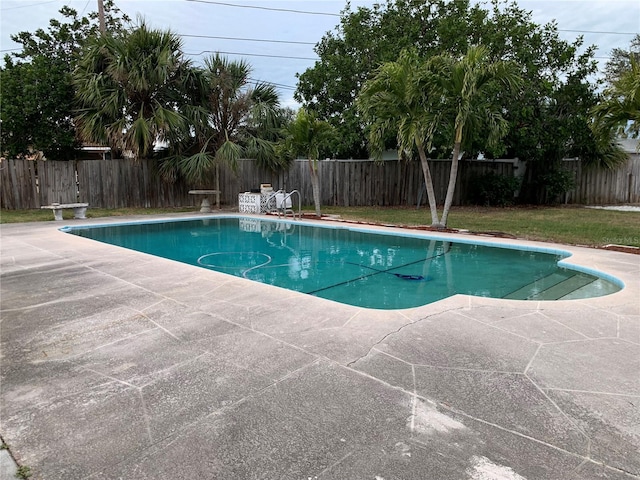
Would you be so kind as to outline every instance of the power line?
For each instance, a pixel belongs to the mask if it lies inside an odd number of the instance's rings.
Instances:
[[[252,78],[248,77],[248,80],[255,82],[264,83],[266,83],[274,86],[280,88],[290,90],[296,90],[296,87],[288,85],[273,82],[269,81]]]
[[[283,59],[302,60],[309,60],[314,61],[320,59],[317,57],[314,58],[310,57],[300,57],[294,56],[276,55],[264,54],[250,53],[232,52],[216,50],[203,50],[202,52],[196,53],[185,52],[186,55],[197,56],[202,55],[206,53],[216,53],[228,55],[251,56],[260,57],[279,58]]]
[[[594,34],[620,35],[638,35],[638,32],[632,33],[628,32],[624,32],[602,31],[598,31],[580,30],[562,29],[558,29],[559,32],[585,33]]]
[[[210,0],[187,0],[192,2],[212,4],[233,7],[242,8],[257,9],[262,10],[284,12],[301,14],[329,16],[340,17],[340,14],[331,13],[323,12],[318,12],[306,11],[290,9],[267,7],[258,6],[252,5],[242,5]]]
[[[309,45],[317,45],[313,42],[293,41],[262,39],[247,38],[237,37],[231,37],[219,36],[205,35],[179,34],[178,35],[182,37],[197,38],[220,39],[227,40],[248,41],[253,42],[276,43],[288,44]]]
[[[186,0],[191,2],[211,4],[240,8],[245,8],[281,12],[295,13],[299,14],[320,15],[337,17],[341,17],[341,14],[322,12],[307,11],[292,9],[279,8],[258,6],[254,5],[243,5],[213,0]],[[639,32],[625,32],[603,31],[580,30],[568,29],[558,29],[559,32],[583,33],[594,34],[623,35],[637,35]]]
[[[85,6],[80,14],[81,18],[82,16],[83,15],[91,0],[87,0],[87,4],[86,2]]]
[[[53,3],[56,3],[60,0],[49,0],[51,1],[42,2],[34,4],[25,5],[21,5],[17,6],[4,8],[0,9],[0,11],[4,11],[22,8],[26,8],[36,6]]]

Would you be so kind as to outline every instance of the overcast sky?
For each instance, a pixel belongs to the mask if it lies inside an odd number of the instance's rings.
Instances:
[[[226,52],[230,58],[244,57],[253,67],[253,78],[274,83],[278,86],[283,104],[294,106],[293,93],[297,82],[295,73],[301,73],[314,64],[315,55],[313,47],[327,31],[333,30],[339,22],[339,15],[346,1],[328,0],[269,1],[260,0],[116,0],[116,5],[135,21],[140,13],[152,27],[169,28],[180,35],[231,37],[244,40],[213,38],[184,37],[184,51],[197,62],[211,51]],[[532,12],[533,21],[541,25],[556,19],[562,38],[572,41],[579,35],[583,35],[587,45],[595,44],[598,48],[596,55],[602,67],[613,48],[628,49],[634,34],[640,33],[640,0],[521,0],[517,3],[524,9]],[[58,11],[63,5],[69,5],[83,15],[97,9],[97,0],[0,0],[0,49],[4,51],[18,47],[9,36],[21,31],[35,31],[38,27],[47,30],[49,19],[61,17]],[[351,0],[352,9],[373,4],[374,0]]]

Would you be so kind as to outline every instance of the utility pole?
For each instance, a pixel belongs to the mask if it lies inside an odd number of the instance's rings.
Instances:
[[[105,18],[104,11],[103,0],[98,0],[98,6],[99,22],[99,26],[101,34],[104,35],[106,32]]]

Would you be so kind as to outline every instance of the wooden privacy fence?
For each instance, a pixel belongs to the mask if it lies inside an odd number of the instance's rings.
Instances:
[[[618,169],[611,171],[584,167],[579,159],[566,159],[563,166],[574,174],[576,187],[566,194],[566,203],[600,205],[609,205],[631,203],[640,203],[640,154],[630,154],[627,163]]]
[[[200,200],[189,195],[188,190],[196,188],[215,188],[215,178],[213,174],[200,185],[188,184],[183,180],[165,184],[157,175],[155,162],[151,160],[126,160],[35,161],[20,159],[5,160],[0,161],[0,199],[2,208],[11,209],[35,208],[55,202],[61,203],[86,202],[92,207],[97,208],[196,206]],[[420,162],[402,162],[393,160],[377,163],[371,160],[324,160],[319,162],[322,204],[334,206],[372,206],[415,205],[424,183]],[[608,204],[640,202],[640,160],[632,155],[627,165],[615,171],[593,171],[581,167],[580,162],[566,162],[567,167],[576,175],[576,188],[566,196],[569,203],[597,203]],[[237,205],[237,194],[259,187],[261,183],[270,183],[276,189],[299,190],[304,204],[312,204],[312,193],[307,160],[295,160],[287,172],[273,173],[257,167],[253,160],[240,160],[236,172],[220,167],[221,203],[228,205]],[[454,204],[468,204],[470,187],[476,176],[488,172],[511,176],[515,173],[513,160],[461,161]],[[438,201],[444,202],[450,167],[450,160],[432,160],[430,166]]]
[[[187,184],[183,179],[172,183],[163,182],[157,174],[155,162],[150,160],[133,161],[129,160],[34,161],[21,159],[2,160],[0,179],[2,209],[34,208],[54,202],[69,203],[80,201],[89,203],[90,207],[99,208],[194,206],[201,200],[187,194],[193,188],[213,188],[215,184],[214,173],[200,185]],[[420,162],[386,161],[379,164],[371,160],[324,160],[319,162],[322,204],[339,206],[396,205],[415,205],[424,182]],[[270,183],[276,189],[299,190],[304,204],[312,204],[312,191],[307,160],[295,160],[287,172],[274,173],[257,167],[254,160],[240,160],[236,171],[220,167],[221,203],[236,206],[238,193],[257,188],[263,183]],[[465,191],[475,175],[490,171],[505,175],[513,175],[513,161],[461,162],[454,204],[466,203]],[[435,160],[430,162],[437,198],[444,201],[451,161]]]

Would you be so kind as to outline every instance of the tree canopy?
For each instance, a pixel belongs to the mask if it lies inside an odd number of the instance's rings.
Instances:
[[[521,9],[515,1],[501,0],[472,4],[469,0],[388,0],[384,3],[353,9],[347,6],[335,31],[328,32],[316,46],[316,52],[320,58],[314,66],[300,75],[296,97],[305,107],[330,121],[337,128],[339,140],[328,153],[347,158],[367,157],[365,126],[358,114],[354,101],[363,84],[383,62],[395,61],[404,48],[413,47],[423,59],[443,54],[463,55],[470,45],[484,44],[493,60],[513,61],[519,65],[523,86],[518,92],[497,90],[496,95],[505,106],[504,117],[510,125],[502,141],[490,148],[486,147],[487,130],[480,128],[472,130],[463,158],[472,158],[481,152],[488,158],[503,156],[528,160],[527,181],[529,185],[521,193],[531,201],[540,197],[540,190],[545,188],[544,172],[561,168],[561,158],[580,156],[589,164],[600,165],[603,158],[610,150],[611,144],[594,141],[590,128],[591,110],[598,101],[597,85],[590,80],[597,70],[593,46],[585,47],[581,36],[570,42],[561,40],[556,23],[539,25],[532,21],[531,12]],[[452,155],[445,138],[443,142],[435,138],[433,155],[442,158]],[[391,138],[386,147],[396,148]]]
[[[592,112],[595,116],[592,129],[596,137],[602,142],[610,142],[612,136],[638,138],[640,137],[640,33],[632,39],[629,50],[614,49],[606,66],[607,86],[603,93],[599,103],[593,107]]]
[[[482,46],[471,46],[463,57],[457,58],[450,55],[439,55],[426,59],[420,57],[415,49],[404,50],[396,62],[387,62],[377,69],[374,77],[366,82],[357,100],[357,104],[365,120],[370,123],[369,133],[370,145],[378,156],[384,148],[384,140],[390,132],[394,132],[400,149],[405,155],[410,156],[417,150],[422,166],[432,218],[432,226],[445,227],[455,188],[460,154],[464,142],[468,143],[477,129],[484,128],[488,133],[487,146],[494,144],[505,134],[508,126],[501,113],[504,108],[496,99],[495,93],[502,88],[513,89],[520,84],[520,79],[515,70],[515,64],[500,61],[496,62],[491,61],[488,50]],[[448,147],[453,150],[450,178],[441,218],[438,218],[437,203],[427,157],[435,140],[447,143]]]
[[[631,68],[631,61],[634,60],[640,63],[640,34],[636,34],[633,38],[630,43],[629,49],[614,48],[610,53],[610,57],[605,66],[605,79],[608,86],[612,86],[614,82],[620,78],[624,72],[628,72]]]
[[[622,72],[618,78],[614,80],[609,88],[605,90],[602,101],[592,109],[595,116],[594,131],[597,135],[605,135],[609,132],[614,132],[619,136],[636,138],[640,137],[640,61],[632,57],[630,63],[629,69]]]
[[[218,165],[226,164],[235,169],[238,159],[244,156],[254,158],[264,168],[277,169],[282,165],[275,149],[279,131],[288,117],[280,105],[277,93],[273,86],[265,83],[252,84],[250,80],[251,67],[245,60],[233,61],[217,53],[205,59],[204,67],[195,67],[191,73],[193,79],[185,92],[185,100],[179,108],[187,120],[184,128],[175,130],[170,139],[169,156],[163,159],[162,173],[170,176],[180,173],[192,182],[199,182]]]
[[[85,17],[79,17],[77,11],[66,6],[60,10],[63,20],[51,19],[47,30],[38,29],[34,32],[21,32],[11,36],[12,40],[22,45],[21,51],[4,56],[4,65],[0,69],[0,82],[2,86],[0,93],[0,117],[2,121],[1,135],[3,154],[10,156],[21,156],[41,151],[49,159],[70,159],[79,145],[73,120],[74,110],[73,100],[75,92],[72,82],[72,72],[76,65],[83,47],[98,31],[97,13],[92,13]],[[120,12],[111,0],[106,0],[105,5],[105,15],[108,28],[115,34],[122,31],[128,18]]]
[[[340,156],[362,156],[364,149],[362,126],[355,110],[354,101],[362,85],[378,66],[385,62],[396,60],[404,48],[413,47],[424,57],[446,53],[462,56],[470,45],[483,44],[489,49],[491,58],[514,61],[520,64],[529,88],[529,104],[521,104],[521,111],[513,115],[514,132],[522,119],[530,125],[534,116],[532,111],[541,101],[549,101],[567,74],[583,80],[594,71],[593,50],[589,49],[581,56],[577,53],[582,44],[580,37],[572,44],[561,40],[555,24],[540,26],[532,22],[530,13],[518,7],[517,3],[493,0],[487,8],[482,3],[471,6],[469,0],[387,0],[386,4],[377,4],[370,8],[361,7],[354,11],[347,7],[335,32],[328,32],[315,48],[320,59],[314,66],[301,74],[296,96],[305,106],[330,120],[339,130],[342,143],[336,147]],[[509,151],[520,147],[517,143],[518,135],[512,135]]]
[[[183,55],[181,39],[171,31],[150,29],[143,21],[138,27],[117,36],[108,34],[94,37],[85,50],[74,73],[74,84],[77,90],[78,113],[76,119],[81,137],[86,141],[107,143],[116,151],[128,153],[137,158],[151,156],[156,141],[166,141],[175,129],[185,128],[186,120],[179,110],[183,100],[184,83],[188,81],[191,64]]]

